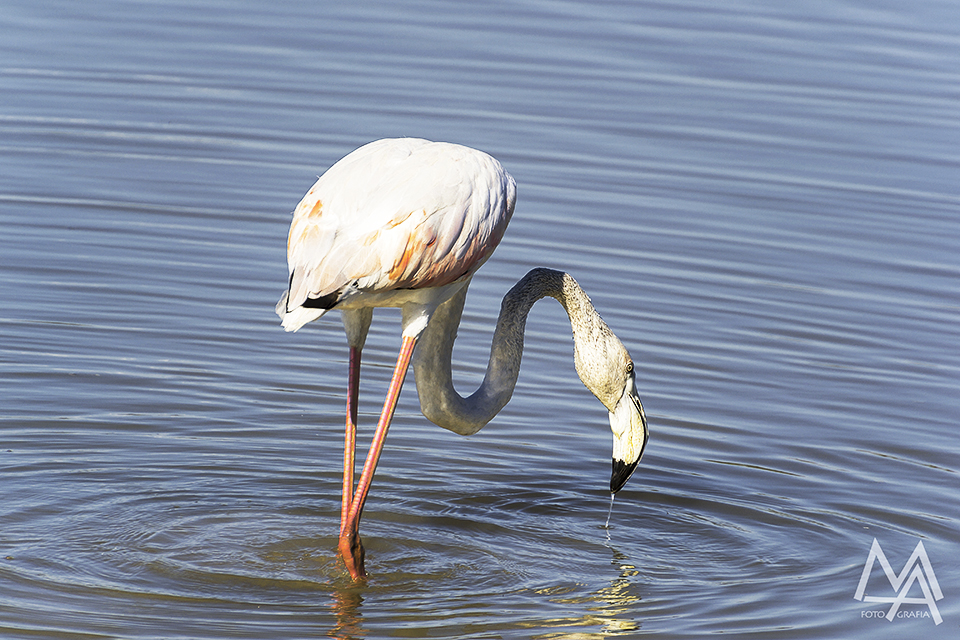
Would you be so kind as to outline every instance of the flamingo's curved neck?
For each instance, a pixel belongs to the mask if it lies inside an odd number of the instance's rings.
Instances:
[[[485,377],[479,389],[467,398],[461,397],[453,387],[451,365],[453,346],[463,310],[467,286],[437,308],[420,338],[413,361],[417,387],[423,414],[434,423],[462,435],[474,434],[498,414],[510,399],[518,379],[522,354],[526,318],[533,304],[547,295],[561,303],[570,318],[574,341],[575,366],[584,383],[607,407],[612,407],[622,390],[610,390],[616,397],[606,398],[607,390],[596,387],[594,354],[582,357],[611,333],[594,308],[588,297],[572,277],[560,271],[538,268],[529,272],[504,296],[491,348],[491,353]]]

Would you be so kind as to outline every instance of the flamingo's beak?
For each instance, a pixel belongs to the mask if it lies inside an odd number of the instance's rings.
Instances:
[[[612,493],[618,492],[626,483],[636,468],[641,458],[649,436],[646,419],[639,395],[637,394],[634,377],[631,373],[621,398],[613,411],[609,412],[610,422],[613,435],[613,449],[612,472],[610,488]]]

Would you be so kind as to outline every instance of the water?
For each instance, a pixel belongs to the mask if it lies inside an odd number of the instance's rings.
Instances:
[[[960,13],[954,2],[808,2],[768,3],[391,3],[7,3],[0,21],[0,469],[0,635],[6,638],[562,638],[635,637],[956,638],[960,624],[960,508],[956,424],[960,375],[960,218],[958,109]],[[272,309],[286,282],[284,239],[293,206],[326,166],[369,139],[409,134],[473,145],[497,156],[519,182],[519,204],[505,240],[472,284],[455,356],[458,384],[465,393],[480,382],[500,297],[530,266],[547,266],[572,272],[633,354],[652,435],[643,462],[618,499],[607,529],[610,440],[605,411],[575,378],[566,317],[550,300],[534,307],[518,390],[503,413],[475,437],[462,438],[426,423],[408,384],[362,521],[370,583],[354,587],[335,555],[347,351],[337,317],[290,335],[280,330]],[[874,537],[897,573],[921,539],[943,593],[936,626],[927,604],[905,604],[892,623],[876,616],[890,607],[853,598]],[[399,342],[397,313],[379,312],[365,354],[360,439],[369,440]],[[876,565],[865,593],[890,598],[896,593]]]

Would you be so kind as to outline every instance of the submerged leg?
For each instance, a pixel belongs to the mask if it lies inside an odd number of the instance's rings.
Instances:
[[[370,486],[396,406],[417,338],[406,336],[403,340],[393,376],[389,388],[375,434],[368,453],[360,479],[345,518],[342,523],[339,541],[339,550],[350,573],[354,580],[359,580],[366,576],[364,565],[364,552],[359,533],[359,523],[365,501],[369,492]]]

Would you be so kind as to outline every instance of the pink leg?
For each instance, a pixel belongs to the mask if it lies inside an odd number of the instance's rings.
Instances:
[[[404,337],[393,376],[375,434],[369,450],[359,482],[341,531],[339,542],[339,549],[350,573],[354,580],[359,580],[366,576],[364,565],[364,552],[359,533],[359,522],[372,480],[396,406],[417,338],[413,337]]]
[[[350,346],[349,373],[347,397],[347,415],[346,420],[343,465],[342,505],[341,514],[340,534],[343,535],[346,527],[347,517],[352,501],[353,483],[355,462],[356,437],[361,354],[361,349]]]

